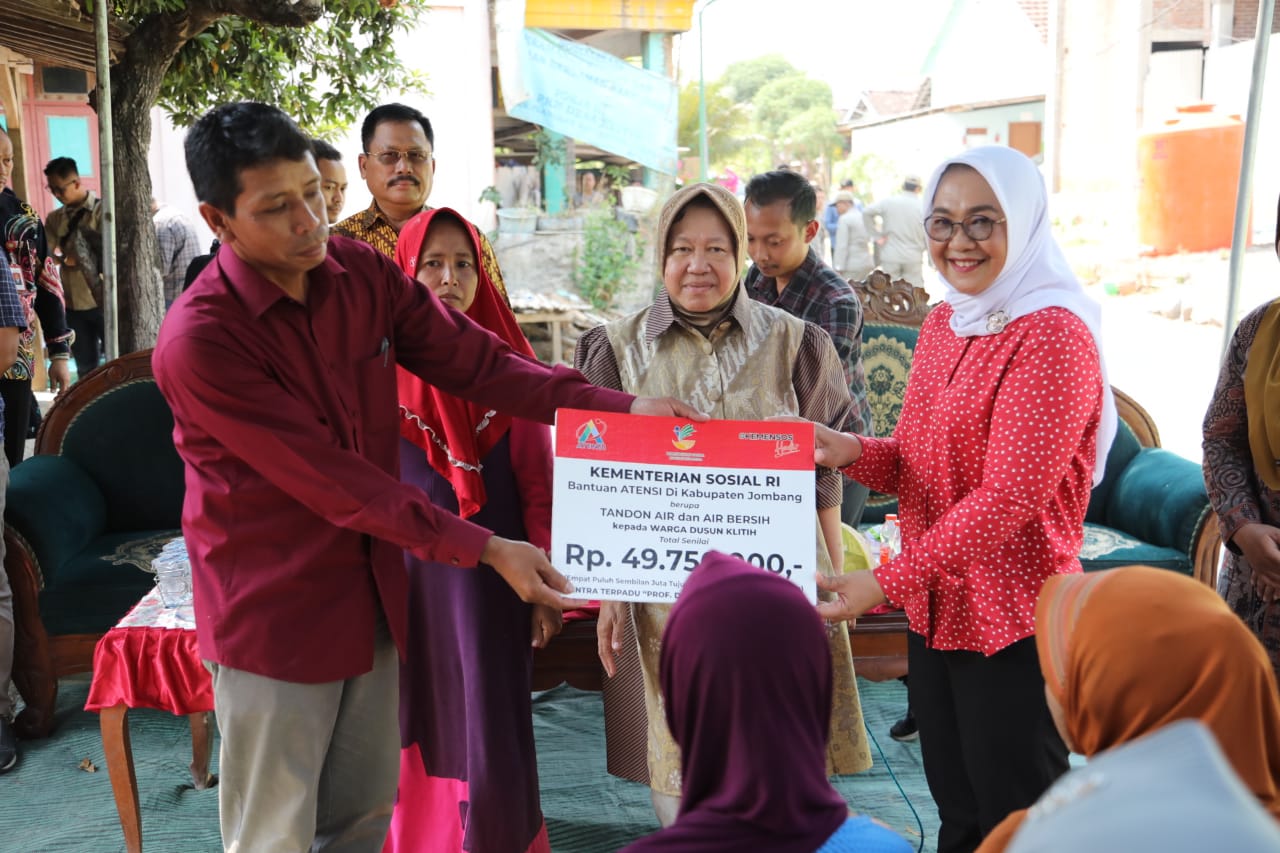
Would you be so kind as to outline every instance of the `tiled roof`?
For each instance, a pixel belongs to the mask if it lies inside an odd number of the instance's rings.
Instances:
[[[1050,0],[1018,0],[1019,5],[1028,18],[1035,27],[1043,44],[1047,44]]]

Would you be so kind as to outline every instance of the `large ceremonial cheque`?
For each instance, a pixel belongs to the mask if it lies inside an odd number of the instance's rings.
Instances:
[[[812,424],[777,421],[717,421],[698,423],[669,418],[559,409],[556,423],[551,562],[574,583],[576,597],[645,602],[673,602],[690,573],[708,549],[732,553],[757,566],[791,580],[815,601],[816,522]]]

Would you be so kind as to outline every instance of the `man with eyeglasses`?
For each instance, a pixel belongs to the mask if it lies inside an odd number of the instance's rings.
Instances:
[[[48,191],[63,205],[50,213],[46,222],[47,235],[58,261],[66,302],[67,325],[76,333],[72,351],[79,379],[98,366],[102,356],[104,339],[103,296],[100,268],[102,249],[101,220],[102,210],[100,200],[90,191],[83,187],[76,161],[68,156],[50,160],[44,169]]]
[[[358,156],[359,171],[374,199],[368,208],[332,226],[329,232],[366,242],[388,257],[394,258],[399,233],[403,226],[418,213],[431,208],[426,204],[432,188],[435,169],[433,128],[428,118],[417,109],[398,103],[379,105],[367,115],[362,125],[361,135],[364,152]],[[480,231],[481,263],[499,290],[505,294],[506,288],[492,245]]]
[[[927,247],[922,222],[924,214],[920,196],[922,184],[918,177],[909,176],[904,179],[900,192],[866,207],[863,212],[864,223],[879,247],[879,267],[893,280],[904,279],[916,286],[923,286],[923,256]]]
[[[332,226],[331,233],[358,239],[371,245],[387,256],[394,257],[399,231],[411,218],[424,210],[431,191],[435,169],[433,129],[428,118],[416,109],[399,103],[379,105],[365,117],[361,132],[363,151],[358,158],[359,171],[374,199],[367,209],[351,216]]]

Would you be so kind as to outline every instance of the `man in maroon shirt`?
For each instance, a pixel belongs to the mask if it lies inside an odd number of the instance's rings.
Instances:
[[[401,550],[459,566],[491,564],[525,601],[564,607],[571,589],[541,551],[526,543],[507,540],[434,506],[423,492],[398,481],[397,365],[459,396],[549,424],[560,406],[705,418],[674,400],[634,397],[590,386],[575,370],[532,362],[442,303],[369,246],[328,234],[323,195],[309,140],[283,112],[263,104],[239,103],[216,108],[195,124],[186,140],[186,157],[202,215],[222,243],[218,255],[167,313],[153,357],[156,380],[174,412],[176,446],[187,467],[183,527],[192,563],[199,644],[211,672],[222,739],[220,801],[222,836],[228,851],[380,851],[395,795],[399,747],[396,693],[396,646],[405,633],[407,584]]]

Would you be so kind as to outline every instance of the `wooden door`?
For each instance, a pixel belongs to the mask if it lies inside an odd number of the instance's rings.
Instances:
[[[1010,122],[1008,130],[1008,145],[1033,159],[1038,158],[1042,153],[1042,123],[1037,121],[1028,121],[1026,122]]]

